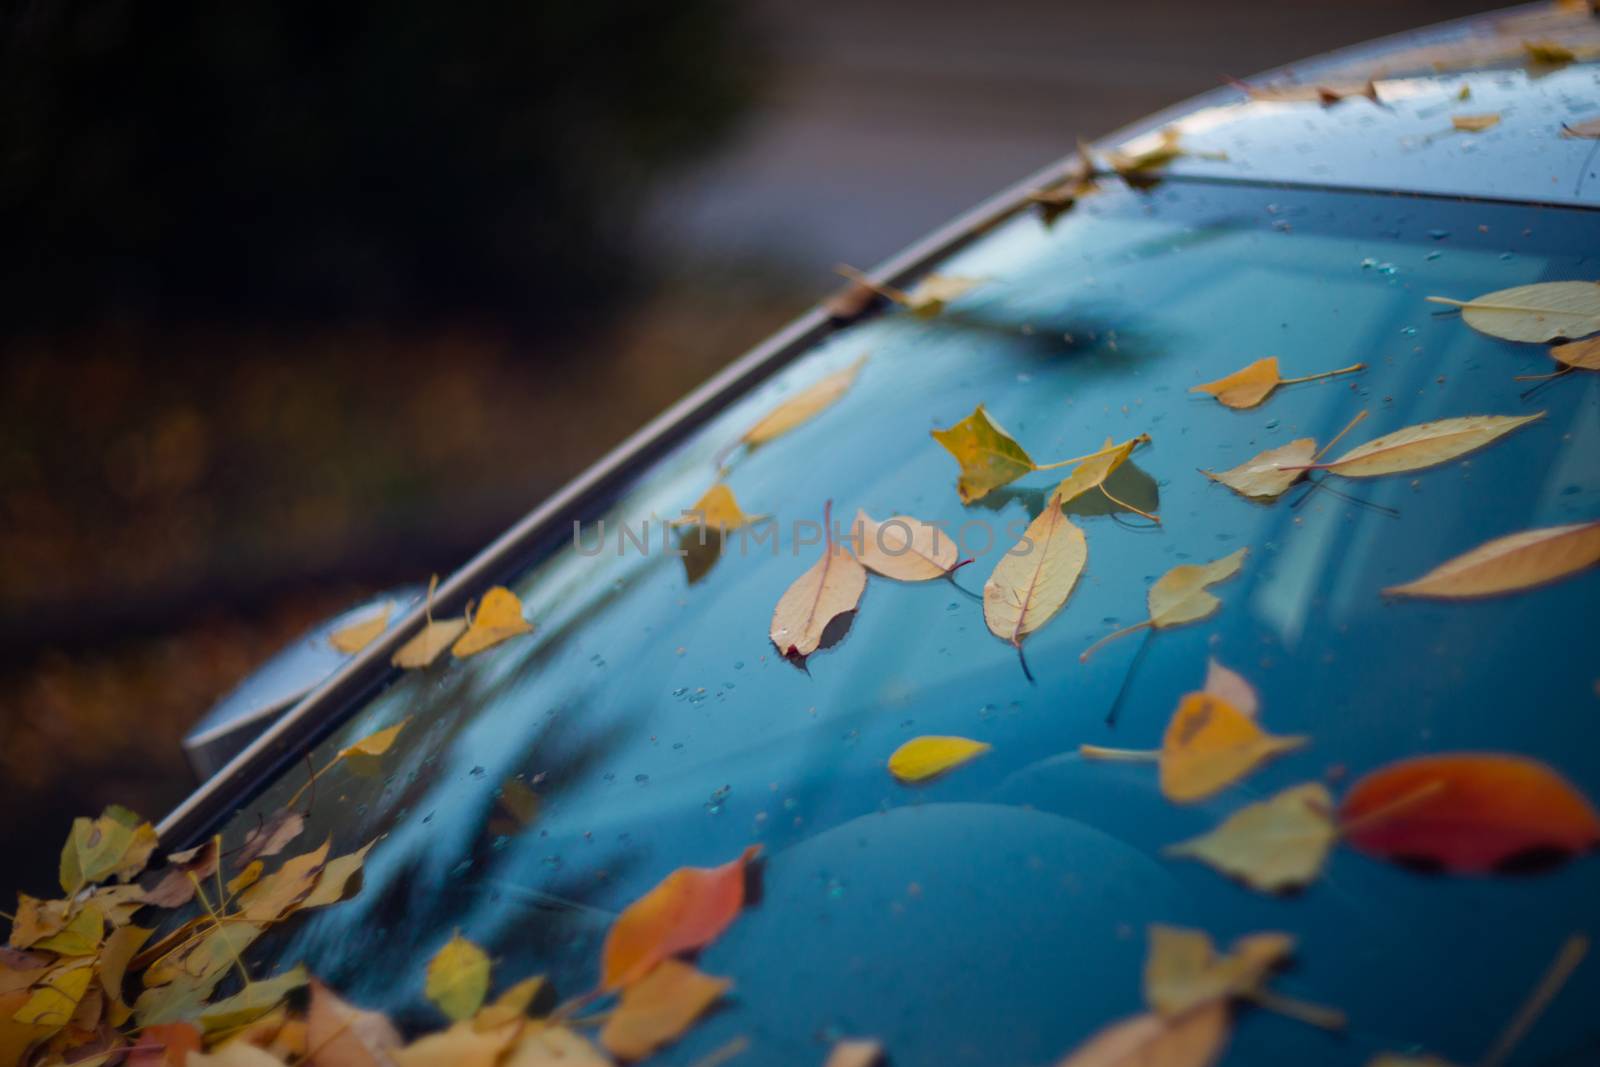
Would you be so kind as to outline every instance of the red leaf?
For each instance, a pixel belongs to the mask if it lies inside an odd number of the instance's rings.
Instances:
[[[1600,842],[1600,819],[1586,798],[1554,770],[1531,758],[1500,754],[1453,754],[1406,759],[1375,771],[1354,784],[1343,801],[1340,815],[1345,839],[1356,849],[1390,859],[1419,862],[1456,872],[1488,872],[1514,859],[1584,851]]]
[[[744,904],[745,866],[759,854],[760,846],[750,846],[738,859],[714,868],[679,868],[621,913],[609,932],[603,948],[601,987],[609,992],[639,980],[665,958],[708,945],[728,927]]]

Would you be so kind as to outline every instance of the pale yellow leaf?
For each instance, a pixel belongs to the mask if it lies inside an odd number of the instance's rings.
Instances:
[[[1005,431],[991,420],[983,405],[979,404],[969,416],[948,428],[932,430],[931,435],[956,458],[961,468],[957,489],[963,503],[970,503],[1036,469],[1036,465],[1026,451]]]
[[[1490,443],[1513,430],[1544,417],[1544,411],[1525,416],[1462,416],[1409,426],[1367,442],[1322,465],[1327,471],[1346,477],[1370,477],[1422,469],[1452,460]]]
[[[829,623],[842,614],[855,610],[866,585],[866,571],[852,553],[841,544],[829,543],[819,560],[790,585],[778,602],[771,621],[769,637],[782,655],[804,657],[817,651]]]
[[[989,751],[992,745],[954,736],[927,735],[912,739],[899,746],[889,758],[888,769],[900,781],[910,783],[921,782],[966,763]]]
[[[1600,281],[1559,281],[1538,283],[1495,291],[1465,302],[1443,297],[1429,296],[1428,301],[1459,307],[1467,324],[1480,332],[1505,340],[1540,343],[1562,338],[1581,338],[1600,331]]]
[[[327,862],[314,888],[299,904],[299,908],[306,910],[331,905],[350,898],[360,888],[362,871],[366,854],[378,843],[374,840],[353,853],[338,856]]]
[[[1292,378],[1280,378],[1277,357],[1266,357],[1219,379],[1192,387],[1189,391],[1211,395],[1225,406],[1237,409],[1251,408],[1259,404],[1280,385],[1310,381],[1363,370],[1365,365],[1360,363],[1334,370]]]
[[[883,1047],[879,1041],[872,1039],[844,1039],[835,1043],[823,1067],[873,1067],[883,1059]]]
[[[1600,336],[1579,341],[1575,341],[1553,346],[1550,350],[1550,355],[1559,362],[1569,367],[1600,371]]]
[[[1263,761],[1307,743],[1304,737],[1279,737],[1266,733],[1253,720],[1225,701],[1205,693],[1188,693],[1180,702],[1164,734],[1159,763],[1162,795],[1177,802],[1191,802],[1207,798],[1243,777]]]
[[[984,618],[991,632],[1019,649],[1023,638],[1045,624],[1066,603],[1087,561],[1087,545],[1083,532],[1063,514],[1059,498],[1052,496],[1041,514],[1030,523],[1021,540],[1000,559],[983,589]]]
[[[1340,832],[1333,817],[1333,800],[1326,787],[1318,783],[1309,783],[1282,791],[1266,801],[1244,807],[1207,834],[1167,847],[1166,854],[1201,860],[1257,889],[1274,892],[1301,887],[1315,880]]]
[[[1258,695],[1251,684],[1239,674],[1212,658],[1208,660],[1208,668],[1202,691],[1225,701],[1247,716],[1255,717],[1259,703]]]
[[[265,1049],[240,1041],[232,1041],[208,1053],[189,1051],[184,1058],[184,1067],[284,1067],[284,1061]]]
[[[423,628],[396,651],[391,661],[394,666],[406,669],[416,669],[428,667],[439,658],[466,629],[468,624],[464,617],[442,620],[429,620]]]
[[[562,1025],[530,1024],[525,1026],[516,1042],[506,1054],[498,1067],[611,1067],[611,1060],[586,1038]]]
[[[688,964],[670,958],[662,961],[641,979],[625,987],[600,1032],[599,1041],[609,1052],[626,1059],[640,1059],[680,1037],[685,1030],[732,986],[730,981],[703,974]]]
[[[918,316],[932,318],[943,312],[948,303],[960,297],[981,283],[984,279],[930,274],[921,279],[910,291],[903,293],[890,292],[896,301]]]
[[[488,956],[476,945],[456,934],[436,953],[427,966],[425,996],[452,1021],[459,1022],[473,1016],[483,1004],[489,986],[490,964]]]
[[[873,572],[902,581],[923,581],[947,576],[958,562],[958,545],[948,534],[937,526],[909,516],[897,515],[880,524],[863,510],[858,510],[852,531],[861,564]]]
[[[383,755],[391,746],[409,720],[409,718],[365,737],[339,750],[336,757],[342,759],[354,756],[377,757]]]
[[[748,429],[740,439],[743,444],[754,446],[768,442],[811,420],[839,400],[851,387],[865,361],[864,356],[849,366],[821,379],[780,404]]]
[[[1208,1067],[1217,1062],[1229,1036],[1229,1007],[1220,1000],[1202,1006],[1178,1019],[1166,1019],[1155,1013],[1143,1014],[1112,1024],[1091,1037],[1084,1045],[1058,1063],[1057,1067]]]
[[[1218,473],[1202,470],[1203,474],[1248,498],[1265,501],[1274,500],[1305,475],[1303,468],[1313,463],[1317,445],[1313,438],[1299,438],[1288,443],[1262,452],[1234,468]]]
[[[1570,138],[1577,138],[1600,139],[1600,117],[1582,122],[1567,124],[1563,125],[1563,136]]]
[[[451,647],[452,655],[458,658],[467,658],[513,637],[532,632],[535,627],[523,618],[522,603],[514,592],[496,585],[485,594],[475,613],[471,615],[468,629]]]
[[[1443,564],[1414,581],[1382,590],[1387,595],[1460,599],[1518,591],[1571,575],[1600,561],[1600,520],[1538,529],[1497,538]]]
[[[1115,503],[1154,520],[1155,516],[1118,500],[1105,491],[1104,483],[1129,457],[1135,448],[1150,441],[1149,434],[1141,434],[1117,445],[1109,436],[1099,452],[1077,464],[1059,484],[1055,493],[1063,507],[1090,490],[1098,489]]]
[[[672,526],[701,526],[712,530],[730,531],[739,529],[760,517],[746,514],[740,507],[731,488],[720,482],[710,487],[702,497],[681,517],[672,521]]]
[[[1282,933],[1263,933],[1246,936],[1235,942],[1232,952],[1218,957],[1208,933],[1153,923],[1149,929],[1149,945],[1144,972],[1144,997],[1152,1009],[1168,1019],[1176,1019],[1205,1004],[1252,993],[1261,987],[1270,972],[1287,960],[1294,948],[1294,939]]]
[[[1497,112],[1487,113],[1454,115],[1451,120],[1453,128],[1458,131],[1467,132],[1480,132],[1491,128],[1499,124],[1502,116]]]
[[[534,976],[514,984],[503,992],[491,1003],[480,1009],[473,1018],[472,1025],[480,1031],[496,1029],[508,1023],[525,1018],[530,1008],[545,990],[546,982],[543,976]]]
[[[475,1029],[470,1022],[457,1022],[445,1030],[425,1035],[391,1054],[395,1067],[500,1067],[501,1058],[516,1039],[523,1028],[519,1021],[492,1030],[482,1031]]]
[[[389,602],[358,619],[332,632],[329,637],[329,643],[337,651],[348,655],[358,652],[369,644],[385,630],[393,610],[393,603]]]
[[[253,980],[237,994],[210,1004],[198,1018],[198,1023],[207,1035],[214,1035],[244,1026],[274,1009],[292,992],[308,984],[309,976],[304,966],[297,966],[272,978]]]
[[[1159,578],[1149,590],[1147,598],[1151,624],[1159,629],[1201,620],[1213,614],[1220,605],[1220,600],[1208,591],[1208,586],[1224,581],[1238,572],[1248,552],[1245,547],[1207,564],[1185,564],[1174,567]]]
[[[392,1067],[392,1055],[401,1048],[401,1037],[387,1017],[379,1012],[359,1009],[344,1001],[319,982],[312,980],[306,1033],[307,1067]]]

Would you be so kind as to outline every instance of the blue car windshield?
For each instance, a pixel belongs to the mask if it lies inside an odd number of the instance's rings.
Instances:
[[[1458,1063],[1478,1059],[1568,935],[1596,919],[1600,863],[1582,859],[1531,874],[1430,875],[1341,846],[1302,892],[1270,895],[1165,849],[1292,785],[1324,781],[1337,799],[1354,778],[1411,755],[1467,751],[1523,753],[1600,797],[1600,746],[1593,744],[1600,570],[1497,599],[1435,603],[1381,594],[1497,536],[1600,518],[1600,375],[1517,382],[1556,368],[1544,347],[1481,335],[1430,294],[1462,299],[1529,282],[1600,277],[1600,212],[1176,179],[1139,191],[1111,181],[1055,220],[1021,212],[950,254],[936,271],[974,283],[933,315],[891,305],[833,333],[639,472],[571,538],[529,560],[509,583],[536,629],[473,656],[397,673],[308,758],[318,768],[355,740],[404,722],[375,775],[335,766],[306,794],[304,765],[287,772],[222,826],[228,847],[294,796],[314,798],[303,843],[347,853],[373,841],[359,895],[274,928],[248,954],[260,974],[301,962],[350,999],[419,1029],[443,1022],[422,995],[426,961],[458,930],[494,957],[494,989],[543,973],[564,999],[596,988],[603,939],[618,914],[678,867],[721,865],[760,845],[759,891],[696,965],[734,983],[721,1005],[651,1061],[687,1065],[742,1037],[749,1064],[816,1065],[839,1036],[877,1037],[896,1064],[1054,1064],[1105,1025],[1143,1010],[1141,980],[1150,923],[1203,929],[1223,945],[1248,932],[1283,930],[1298,942],[1276,992],[1345,1012],[1343,1032],[1240,1006],[1226,1063],[1311,1067],[1424,1049]],[[1106,485],[1066,504],[1088,559],[1066,606],[1022,642],[1027,664],[986,626],[981,591],[1002,556],[1049,499],[1064,470],[1030,473],[963,505],[954,457],[930,436],[980,405],[1042,465],[1149,434]],[[768,633],[779,598],[823,553],[813,534],[829,506],[835,522],[900,514],[943,523],[972,563],[930,582],[870,577],[857,608],[803,664],[781,656]],[[1163,795],[1154,763],[1084,759],[1080,745],[1154,750],[1182,696],[1201,688],[1213,657],[1256,689],[1264,729],[1309,739],[1206,799],[1179,804]],[[1413,424],[1463,415],[1544,415],[1464,457],[1414,472],[1356,479],[1319,472],[1265,504],[1205,477],[1301,437],[1325,443],[1365,411],[1335,452]],[[1147,590],[1175,564],[1209,562],[1248,549],[1210,618],[1124,636],[1079,659],[1103,635],[1147,618]],[[1588,1011],[1600,996],[1600,964],[1579,970],[1518,1051],[1525,1064],[1593,1063],[1600,1055]],[[672,521],[721,479],[747,514],[770,516],[779,542],[727,536],[718,555]],[[956,736],[991,746],[975,759],[921,784],[898,781],[886,763],[899,746],[920,736]],[[1193,389],[1272,355],[1286,378],[1362,366],[1363,370],[1280,387],[1258,406],[1234,410]],[[753,425],[805,388],[860,364],[839,398],[765,444],[740,443]]]

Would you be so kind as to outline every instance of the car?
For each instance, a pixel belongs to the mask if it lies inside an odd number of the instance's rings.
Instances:
[[[1600,795],[1595,629],[1600,620],[1600,570],[1481,600],[1421,599],[1385,594],[1491,540],[1600,520],[1600,378],[1583,369],[1555,378],[1547,347],[1480,333],[1459,303],[1520,285],[1600,279],[1600,139],[1600,20],[1571,4],[1513,9],[1343,51],[1214,91],[1104,139],[986,203],[796,321],[654,421],[428,593],[396,596],[377,635],[296,701],[262,698],[275,717],[159,825],[170,850],[221,835],[225,854],[288,808],[307,811],[302,843],[368,851],[354,898],[266,931],[243,956],[262,975],[300,962],[350,1001],[418,1030],[441,1024],[422,981],[430,960],[457,934],[489,952],[496,990],[537,973],[566,998],[606,989],[601,951],[618,916],[678,869],[727,866],[759,846],[743,910],[703,945],[695,966],[733,983],[721,1003],[651,1061],[693,1065],[737,1048],[751,1064],[819,1064],[840,1038],[874,1038],[898,1065],[1096,1063],[1203,1063],[1311,1065],[1364,1063],[1385,1052],[1472,1062],[1489,1053],[1565,944],[1596,922],[1600,883],[1582,797]],[[1534,864],[1517,847],[1471,861],[1435,839],[1481,832],[1443,824],[1420,846],[1369,832],[1458,781],[1423,776],[1421,793],[1380,789],[1406,760],[1447,757],[1524,770],[1564,799],[1575,837],[1542,825],[1501,777],[1486,787],[1510,844],[1557,845],[1565,862]],[[1312,439],[1308,468],[1396,430],[1467,416],[1503,419],[1473,452],[1367,479],[1314,468],[1271,499],[1249,499],[1216,479],[1264,452]],[[1175,847],[1298,787],[1329,855],[1265,890]],[[849,555],[857,512],[937,524],[958,554],[915,581],[862,572]],[[1193,1009],[1146,1016],[1145,981],[1216,979],[1204,942],[1223,946],[1268,931],[1292,938],[1292,963],[1265,985],[1268,962]],[[1600,995],[1600,964],[1573,969],[1510,1063],[1600,1063],[1587,1007]],[[1162,751],[1223,713],[1253,756],[1206,787],[1174,791]],[[534,629],[409,670],[393,657],[433,622],[508,610]],[[1201,387],[1271,356],[1286,384],[1252,407],[1223,404]],[[1004,562],[1036,536],[1050,522],[1044,599],[1008,580]],[[1218,560],[1217,583],[1166,615],[1151,586]],[[1188,1043],[1163,1059],[1115,1058],[1107,1041]],[[1182,943],[1191,970],[1145,969],[1151,945]],[[1062,495],[1063,459],[1077,460],[1089,492]],[[340,754],[381,733],[362,771]],[[962,449],[979,476],[956,484]]]

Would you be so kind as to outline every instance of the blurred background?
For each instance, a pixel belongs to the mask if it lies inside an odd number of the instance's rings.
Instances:
[[[1060,0],[867,0],[502,3],[60,0],[0,0],[0,784],[1,891],[48,892],[70,818],[118,801],[156,819],[193,787],[178,739],[213,701],[311,623],[374,590],[447,571],[638,426],[836,285],[835,262],[868,266],[1089,138],[1222,82],[1344,45],[1493,6],[1466,0],[1064,2]]]

